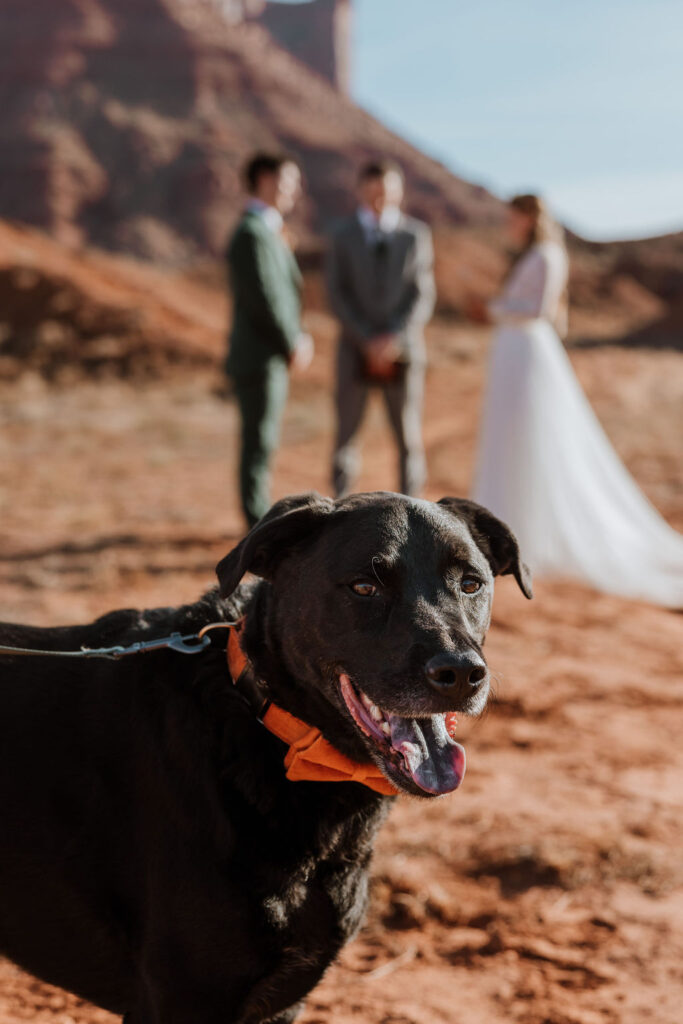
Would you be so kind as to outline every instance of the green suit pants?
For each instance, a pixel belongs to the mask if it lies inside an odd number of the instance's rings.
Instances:
[[[281,422],[288,391],[288,368],[283,359],[272,359],[257,374],[233,375],[234,387],[241,418],[241,443],[239,477],[242,508],[250,528],[267,512],[271,505],[269,489],[270,467],[271,459],[279,441]]]

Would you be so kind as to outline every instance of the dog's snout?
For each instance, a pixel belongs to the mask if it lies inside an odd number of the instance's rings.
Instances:
[[[457,695],[464,698],[473,694],[487,677],[487,670],[483,659],[473,649],[465,652],[451,653],[444,653],[433,656],[426,664],[425,671],[430,686],[439,693],[446,695]]]

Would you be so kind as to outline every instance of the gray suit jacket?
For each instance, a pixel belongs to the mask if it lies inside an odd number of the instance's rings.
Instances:
[[[379,246],[369,241],[358,217],[356,213],[343,222],[332,238],[328,256],[327,275],[330,303],[341,324],[341,341],[356,348],[361,353],[372,338],[383,333],[397,334],[403,362],[410,363],[424,360],[423,327],[433,313],[435,298],[432,237],[429,227],[421,221],[402,215],[396,230],[385,235]]]

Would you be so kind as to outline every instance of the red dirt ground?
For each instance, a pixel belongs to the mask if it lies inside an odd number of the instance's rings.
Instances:
[[[600,595],[568,583],[540,583],[530,605],[507,579],[499,584],[487,653],[497,677],[497,697],[483,721],[461,725],[470,768],[459,794],[430,804],[400,799],[378,843],[371,910],[365,928],[309,999],[303,1024],[679,1024],[683,1016],[683,746],[683,632],[680,614]],[[38,375],[25,375],[0,389],[0,618],[49,624],[83,621],[116,606],[167,604],[192,599],[212,582],[213,566],[240,532],[234,492],[236,411],[217,394],[218,379],[203,370],[136,387],[110,380],[48,387]],[[632,472],[671,522],[683,529],[681,389],[683,357],[674,353],[605,348],[572,353],[574,364],[600,417]],[[484,371],[485,335],[440,325],[432,329],[426,419],[431,497],[467,491]],[[310,323],[322,344],[313,374],[295,382],[274,482],[276,496],[311,488],[326,490],[330,432],[330,322],[320,313]],[[104,1024],[113,1018],[0,962],[0,1024]],[[392,487],[395,460],[379,407],[373,406],[365,430],[364,487]]]

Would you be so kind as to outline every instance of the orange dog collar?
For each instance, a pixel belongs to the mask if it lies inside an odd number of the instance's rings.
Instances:
[[[351,760],[336,749],[322,734],[318,728],[313,727],[271,702],[260,720],[268,730],[289,746],[285,759],[286,777],[294,781],[358,782],[377,792],[387,795],[397,795],[398,791],[372,762],[362,763]],[[228,666],[233,682],[237,682],[248,666],[248,660],[241,646],[240,637],[244,620],[230,628],[227,647]]]

